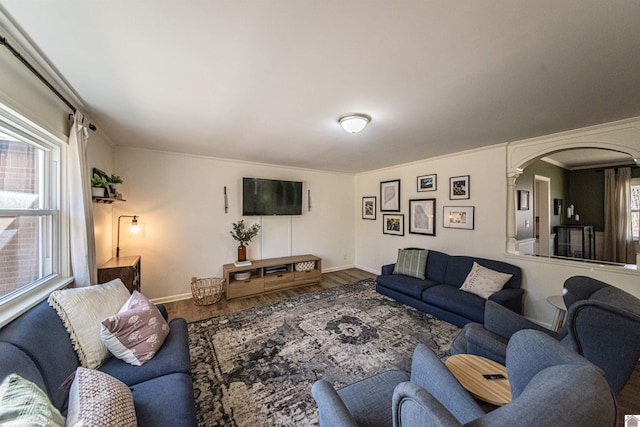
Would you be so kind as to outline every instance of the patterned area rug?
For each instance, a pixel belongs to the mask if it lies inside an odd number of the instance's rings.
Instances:
[[[412,353],[418,343],[424,343],[443,359],[449,355],[450,343],[460,329],[455,326],[376,293],[374,280],[365,280],[356,283],[313,293],[189,324],[191,354],[197,414],[200,426],[304,426],[317,425],[317,408],[309,390],[316,379],[326,379],[338,388],[388,369],[410,370]]]

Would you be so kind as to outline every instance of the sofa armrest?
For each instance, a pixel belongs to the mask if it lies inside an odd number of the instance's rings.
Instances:
[[[395,388],[392,402],[393,416],[393,425],[399,427],[406,426],[408,427],[420,425],[435,425],[444,427],[461,425],[449,411],[437,400],[428,392],[416,384],[409,382],[405,382],[400,384]]]
[[[331,384],[324,380],[317,380],[312,387],[311,392],[317,404],[319,413],[319,423],[321,427],[339,426],[352,427],[357,427],[357,424],[342,400]]]
[[[511,288],[507,288],[499,291],[491,295],[489,298],[490,301],[493,301],[509,309],[516,313],[521,314],[522,312],[522,301],[524,290],[519,288],[515,289]]]
[[[166,321],[168,321],[168,312],[164,304],[156,304],[156,306]]]
[[[487,301],[485,305],[484,328],[508,340],[510,339],[513,334],[523,329],[532,329],[541,331],[557,339],[559,334],[535,323],[493,301]]]
[[[436,355],[427,347],[423,344],[419,344],[415,349],[412,362],[411,378],[411,382],[423,388],[439,402],[461,423],[466,423],[483,415],[484,411],[479,406],[473,398],[462,386],[448,369]]]
[[[395,268],[395,263],[392,264],[384,265],[383,265],[381,270],[381,274],[384,275],[392,275]]]

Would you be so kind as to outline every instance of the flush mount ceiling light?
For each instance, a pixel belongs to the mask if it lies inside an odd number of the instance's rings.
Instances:
[[[350,114],[342,116],[338,119],[339,124],[343,127],[344,130],[350,133],[357,133],[363,130],[368,123],[370,122],[371,118],[370,116],[363,114]]]

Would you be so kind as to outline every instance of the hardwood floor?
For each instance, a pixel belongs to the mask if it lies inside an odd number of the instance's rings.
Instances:
[[[307,293],[339,286],[368,278],[375,278],[373,274],[354,268],[345,270],[323,274],[320,284],[293,289],[289,289],[253,297],[241,298],[229,301],[223,299],[217,303],[209,306],[196,306],[191,299],[173,302],[165,304],[170,318],[182,317],[191,322],[256,306],[269,303]],[[618,426],[624,427],[624,415],[635,415],[640,414],[640,363],[638,363],[629,381],[617,398],[618,404],[619,419]]]
[[[321,282],[319,284],[284,290],[251,297],[239,298],[227,301],[223,298],[218,303],[207,306],[196,306],[191,299],[183,300],[165,304],[170,318],[183,317],[189,322],[200,320],[215,316],[249,308],[308,293],[351,283],[368,278],[375,278],[375,275],[359,269],[352,268],[335,272],[322,274]]]

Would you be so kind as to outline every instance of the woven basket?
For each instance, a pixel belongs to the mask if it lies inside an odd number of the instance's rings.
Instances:
[[[224,278],[209,278],[197,279],[196,277],[192,277],[191,282],[191,289],[195,305],[209,305],[214,304],[220,300],[224,290]]]
[[[315,261],[307,261],[305,262],[300,262],[295,264],[295,270],[300,272],[309,271],[313,270],[315,267]]]

